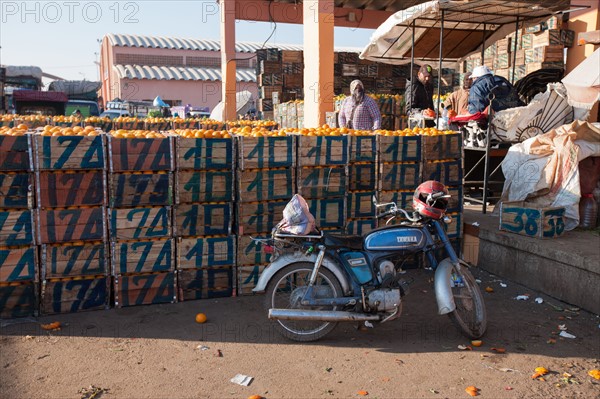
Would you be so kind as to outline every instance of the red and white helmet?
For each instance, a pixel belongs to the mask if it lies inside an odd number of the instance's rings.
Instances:
[[[429,180],[419,185],[415,191],[413,198],[413,207],[420,215],[434,219],[441,219],[446,211],[448,204],[448,192],[445,186],[441,183],[433,180]]]

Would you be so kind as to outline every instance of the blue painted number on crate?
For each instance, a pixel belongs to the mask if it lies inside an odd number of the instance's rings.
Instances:
[[[153,208],[132,209],[127,215],[127,220],[133,221],[135,215],[141,212],[142,216],[141,219],[134,233],[134,238],[143,238],[142,233],[147,227],[145,237],[162,237],[167,236],[169,232],[168,213],[168,209],[163,207],[164,208],[159,208],[150,225],[146,226],[148,219]],[[115,223],[117,218],[112,218]],[[115,230],[116,232],[116,225]]]
[[[28,208],[28,194],[30,183],[28,174],[16,174],[14,177],[9,188],[6,192],[0,192],[3,198],[0,199],[5,207],[17,207]],[[0,187],[4,186],[4,181],[9,179],[7,174],[0,174]]]
[[[538,232],[538,222],[541,216],[539,211],[535,209],[531,209],[516,207],[512,208],[506,208],[502,211],[508,214],[515,214],[512,224],[503,223],[502,226],[507,230],[517,233],[523,232],[527,235],[532,236],[536,236]]]
[[[233,265],[233,242],[231,237],[224,238],[208,238],[196,240],[196,244],[185,255],[186,260],[190,260],[195,257],[195,268],[208,267],[228,266]],[[226,255],[220,251],[215,251],[216,245],[223,245],[224,243],[227,247],[227,251]],[[207,252],[208,256],[207,260],[207,264],[203,264],[204,248],[204,241],[208,244]]]
[[[228,234],[228,227],[230,223],[230,204],[224,203],[226,204],[220,204],[192,205],[188,211],[182,214],[185,216],[181,228],[186,231],[188,236],[209,235]],[[213,216],[219,214],[224,216],[223,224],[216,227],[213,221]],[[198,215],[201,207],[203,207],[204,213],[204,220],[202,226],[198,226]]]
[[[69,159],[77,147],[85,137],[83,136],[66,136],[58,137],[57,140],[58,144],[62,146],[66,144],[62,153],[55,163],[51,166],[52,150],[52,137],[48,136],[43,136],[43,148],[44,160],[43,167],[46,169],[61,169]],[[101,138],[100,136],[96,136],[86,151],[81,160],[80,168],[85,169],[104,168],[104,156]]]
[[[87,280],[72,280],[64,282],[58,282],[54,287],[52,303],[54,312],[61,313],[62,297],[63,292],[76,292],[76,300],[73,301],[69,312],[75,312],[82,310],[96,308],[106,303],[107,296],[106,279],[97,280],[89,279]],[[91,285],[95,283],[93,287]]]
[[[31,214],[28,210],[21,213],[13,226],[7,226],[13,233],[6,235],[4,245],[11,246],[24,245],[32,243],[32,231]],[[4,229],[6,221],[12,212],[8,211],[0,212],[0,232]]]
[[[564,231],[565,226],[563,216],[564,218],[565,208],[557,208],[559,209],[548,210],[544,212],[544,219],[549,216],[547,229],[544,229],[543,236],[550,238],[556,236],[560,236]]]
[[[82,261],[84,262],[82,268],[79,272],[84,275],[104,274],[106,268],[105,261],[105,248],[104,244],[93,245],[92,250],[84,251],[85,247],[80,245],[74,246],[68,246],[52,247],[51,254],[51,270],[53,275],[61,275],[66,276],[70,275],[74,267]],[[64,270],[59,270],[58,256],[61,252],[69,257]],[[95,264],[96,260],[98,263],[96,267],[92,267],[93,261]]]
[[[134,272],[138,273],[143,271],[150,253],[155,245],[163,245],[150,270],[145,271],[167,271],[171,269],[172,253],[172,240],[168,240],[166,241],[155,241],[143,242],[125,243],[121,244],[120,255],[120,273],[130,273]],[[129,270],[128,265],[128,258],[135,256],[140,256],[134,270]]]
[[[34,249],[30,247],[23,253],[12,271],[8,276],[6,281],[10,282],[23,281],[29,281],[35,279],[35,264]],[[0,269],[4,265],[11,251],[10,249],[0,249]]]
[[[138,305],[153,303],[170,302],[173,300],[174,292],[174,273],[167,273],[166,275],[164,274],[153,274],[134,276],[130,276],[122,277],[123,289],[123,306]],[[133,286],[138,287],[143,281],[143,286],[139,289],[139,293],[133,304],[131,304],[128,296],[130,279]],[[164,275],[164,278],[157,289],[154,297],[148,297],[151,291],[155,281],[158,277]]]
[[[199,139],[195,139],[195,147],[189,148],[184,155],[184,160],[194,159],[194,169],[200,169],[204,168],[209,169],[231,168],[232,148],[232,141],[229,139]],[[225,144],[226,157],[224,158],[219,157],[215,158],[213,156],[213,150],[216,145],[221,145]],[[205,162],[205,165],[202,164],[203,158]],[[204,152],[206,153],[204,158],[202,156]]]

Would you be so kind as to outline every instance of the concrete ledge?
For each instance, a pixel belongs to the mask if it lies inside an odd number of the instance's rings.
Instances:
[[[479,238],[478,266],[485,270],[594,313],[600,315],[600,236],[592,232],[578,230],[565,233],[564,237],[548,240],[542,240],[500,231],[498,227],[498,216],[486,214],[466,209],[464,219],[466,225],[472,226],[473,221],[480,224],[477,234]]]

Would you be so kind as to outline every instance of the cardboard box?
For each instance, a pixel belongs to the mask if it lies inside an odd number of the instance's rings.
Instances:
[[[564,232],[564,223],[565,207],[549,207],[545,208],[524,202],[526,201],[513,201],[511,202],[502,202],[500,210],[500,230],[535,238],[543,239],[560,237]]]

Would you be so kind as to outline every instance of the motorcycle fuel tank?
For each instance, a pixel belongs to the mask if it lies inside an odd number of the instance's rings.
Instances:
[[[365,249],[370,250],[375,250],[392,251],[396,250],[413,251],[422,248],[426,242],[425,235],[420,228],[408,227],[391,227],[385,229],[373,231],[366,236],[364,242]]]

